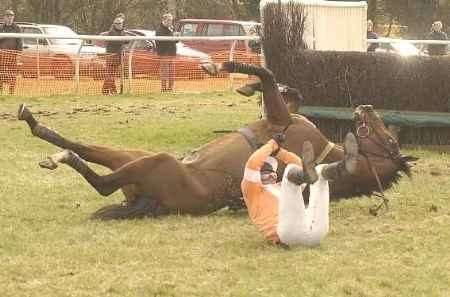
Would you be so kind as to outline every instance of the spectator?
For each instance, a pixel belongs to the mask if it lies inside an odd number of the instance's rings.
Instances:
[[[259,40],[250,40],[248,43],[248,45],[252,52],[257,53],[261,53],[261,41]],[[249,36],[255,37],[253,36],[260,36],[259,31],[257,27],[253,27],[249,29]]]
[[[368,20],[367,23],[367,39],[378,39],[378,35],[373,30],[373,22],[370,20]],[[375,51],[379,46],[379,44],[377,43],[370,43],[367,49],[367,52],[375,52]]]
[[[175,72],[174,61],[176,54],[176,43],[179,41],[156,41],[156,49],[159,56],[160,62],[160,70],[161,88],[161,92],[173,91],[174,83]],[[174,36],[173,18],[172,14],[166,12],[162,17],[160,26],[156,32],[156,36]]]
[[[430,40],[447,40],[448,38],[446,33],[442,31],[442,26],[443,28],[442,22],[438,21],[437,21],[432,24],[431,31],[428,36],[429,41]],[[447,45],[445,44],[428,44],[427,49],[428,47],[428,54],[431,56],[447,55]]]
[[[14,94],[16,84],[18,68],[17,67],[17,57],[19,53],[23,49],[22,40],[21,38],[0,38],[0,89],[2,92],[4,83],[9,83],[9,94]],[[4,23],[0,27],[0,33],[21,33],[21,30],[18,25],[14,22],[15,14],[12,10],[6,10],[4,14]]]
[[[102,93],[105,95],[112,95],[117,94],[117,91],[114,77],[117,76],[120,67],[123,67],[122,55],[123,47],[127,42],[125,41],[107,41],[106,44],[106,54],[107,52],[106,61],[105,80],[102,89]],[[112,25],[110,29],[106,34],[108,36],[125,36],[124,23],[124,14],[118,14],[114,20]],[[123,76],[123,71],[120,72],[122,82]],[[123,86],[121,82],[121,91]]]

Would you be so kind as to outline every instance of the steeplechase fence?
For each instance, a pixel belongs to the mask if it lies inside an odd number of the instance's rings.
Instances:
[[[172,61],[174,84],[174,91],[183,92],[216,91],[228,90],[238,85],[244,84],[253,78],[246,75],[222,74],[215,77],[210,77],[201,70],[200,64],[208,61],[213,62],[236,61],[254,64],[262,64],[262,54],[253,51],[248,45],[249,40],[258,40],[258,37],[242,36],[212,37],[101,36],[81,35],[71,37],[39,34],[21,34],[1,33],[0,38],[9,37],[15,37],[30,40],[35,40],[33,47],[19,52],[4,50],[0,50],[0,90],[3,95],[10,94],[25,96],[44,96],[61,94],[94,95],[102,94],[102,88],[106,77],[112,77],[118,93],[135,94],[144,94],[160,91],[160,57],[156,54],[156,50],[135,47],[139,42],[147,40],[157,40],[200,41],[204,43],[213,43],[219,41],[227,46],[214,51],[208,50],[207,54],[184,47]],[[112,59],[113,54],[89,52],[89,42],[122,41],[127,41],[128,45],[121,56],[116,58],[121,61],[113,69],[107,65]],[[54,51],[44,40],[61,40],[74,39],[79,46],[71,47],[70,51],[64,51],[64,47]]]

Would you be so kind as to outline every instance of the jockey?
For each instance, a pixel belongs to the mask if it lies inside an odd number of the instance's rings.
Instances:
[[[300,244],[312,247],[318,245],[328,232],[329,226],[329,188],[328,181],[347,174],[354,174],[357,168],[358,145],[355,136],[350,133],[345,137],[344,148],[344,160],[329,164],[317,165],[314,169],[314,151],[311,143],[307,140],[303,146],[302,159],[296,155],[280,147],[278,140],[272,139],[253,153],[247,162],[241,187],[251,220],[270,242],[290,246]],[[278,162],[273,156],[287,164],[281,183],[277,183],[277,172]],[[309,205],[305,207],[302,192],[307,185],[311,183]]]

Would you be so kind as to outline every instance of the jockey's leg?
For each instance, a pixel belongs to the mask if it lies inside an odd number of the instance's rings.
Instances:
[[[318,180],[310,186],[310,195],[309,204],[306,213],[306,218],[307,226],[310,232],[308,239],[304,244],[311,246],[317,246],[326,235],[329,229],[329,184],[322,174],[322,170],[327,164],[322,164],[315,167],[318,174]]]
[[[294,245],[299,243],[303,236],[304,230],[304,221],[306,214],[306,210],[302,193],[304,186],[292,182],[286,177],[289,171],[297,169],[301,170],[299,166],[294,164],[289,164],[286,168],[281,184],[281,190],[279,199],[277,233],[282,243],[288,245]]]

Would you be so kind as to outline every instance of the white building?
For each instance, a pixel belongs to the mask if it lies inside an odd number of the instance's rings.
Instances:
[[[270,3],[275,4],[279,3],[286,4],[290,2],[301,4],[304,6],[306,14],[306,29],[304,37],[309,49],[323,50],[360,51],[366,51],[367,11],[367,5],[366,1],[353,2],[349,1],[300,0],[261,0],[260,5],[260,10],[262,14],[266,5]],[[263,23],[263,14],[261,17]]]

